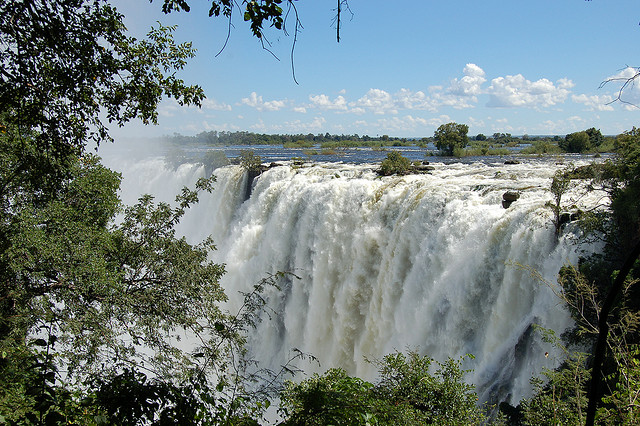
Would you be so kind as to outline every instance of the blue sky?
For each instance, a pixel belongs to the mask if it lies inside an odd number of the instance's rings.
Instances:
[[[275,31],[267,33],[274,56],[263,49],[242,20],[241,13],[236,13],[228,45],[219,56],[215,56],[224,44],[228,28],[225,19],[207,18],[207,0],[191,0],[192,12],[163,15],[160,10],[162,0],[112,0],[125,17],[126,25],[135,36],[143,36],[156,21],[177,26],[176,40],[191,41],[199,52],[180,75],[187,82],[202,85],[208,98],[201,109],[180,107],[169,99],[160,106],[160,125],[151,127],[135,123],[113,131],[114,136],[155,136],[177,133],[191,135],[206,131],[248,131],[262,133],[326,133],[415,137],[432,136],[438,125],[453,121],[469,125],[469,134],[503,132],[535,135],[564,134],[596,126],[605,134],[616,134],[640,125],[640,108],[621,103],[607,104],[616,97],[620,85],[612,83],[599,88],[604,79],[628,75],[630,66],[640,66],[640,2],[636,0],[495,0],[413,1],[349,0],[351,12],[344,12],[340,43],[336,43],[336,30],[332,25],[336,0],[300,0],[295,2],[303,26],[293,53],[297,85],[292,76],[291,53],[294,19],[288,20],[289,37]],[[640,85],[626,91],[623,98],[640,106]]]

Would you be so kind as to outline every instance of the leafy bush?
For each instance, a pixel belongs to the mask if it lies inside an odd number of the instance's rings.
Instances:
[[[525,148],[520,152],[523,154],[557,154],[562,152],[558,145],[552,141],[548,140],[540,140],[538,141],[534,141],[531,146]]]
[[[573,133],[566,135],[565,139],[559,142],[559,146],[562,150],[566,152],[577,153],[581,153],[589,150],[592,148],[590,138],[588,133],[583,131],[584,132],[579,132]]]
[[[397,151],[392,151],[387,154],[386,158],[382,161],[381,166],[378,173],[383,176],[387,176],[395,174],[406,174],[410,171],[411,167],[411,163],[409,159],[403,156]]]
[[[314,425],[345,424],[354,425],[387,424],[420,425],[427,424],[450,425],[465,425],[482,424],[486,419],[478,405],[473,386],[464,382],[463,377],[466,371],[460,368],[462,360],[449,359],[442,363],[435,362],[438,368],[433,375],[430,370],[435,361],[411,351],[408,355],[396,353],[385,356],[379,363],[380,380],[376,385],[348,376],[342,369],[333,369],[321,376],[316,374],[311,378],[299,383],[289,382],[282,396],[281,413],[285,419],[282,425]]]
[[[217,168],[225,166],[229,164],[229,161],[223,150],[211,150],[206,152],[201,161],[207,170],[213,170]]]
[[[253,150],[243,150],[240,152],[239,159],[240,165],[249,171],[257,171],[261,169],[262,164],[262,160],[260,156],[256,154]]]

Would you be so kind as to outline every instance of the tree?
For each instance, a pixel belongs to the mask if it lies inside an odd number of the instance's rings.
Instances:
[[[434,134],[435,146],[445,155],[454,155],[455,152],[464,148],[468,145],[468,139],[467,135],[468,131],[468,126],[464,124],[459,124],[452,122],[446,124],[440,125]]]
[[[578,132],[569,134],[565,136],[565,139],[559,142],[559,147],[566,152],[579,153],[587,151],[591,149],[591,146],[589,134],[585,131],[581,131],[583,132]]]
[[[233,27],[232,16],[236,10],[243,15],[243,20],[249,24],[252,33],[260,42],[265,50],[270,51],[264,26],[268,25],[289,36],[286,28],[288,19],[293,19],[293,38],[291,50],[291,61],[293,78],[296,82],[294,63],[294,52],[299,32],[302,28],[302,24],[299,18],[295,0],[242,0],[242,7],[239,2],[231,0],[211,0],[211,6],[208,12],[209,17],[218,17],[223,14],[228,20],[228,35],[222,49],[226,47]],[[336,31],[336,38],[339,43],[343,11],[351,12],[348,0],[338,0],[333,21]],[[165,14],[174,11],[191,11],[187,0],[163,0],[162,9]]]
[[[262,160],[260,156],[256,154],[253,150],[241,150],[240,154],[238,158],[241,166],[250,172],[257,172],[261,170]]]
[[[316,374],[311,378],[298,383],[289,382],[282,396],[283,425],[311,425],[344,424],[364,425],[375,424],[402,424],[411,425],[434,424],[442,425],[481,424],[486,420],[477,402],[477,397],[472,386],[465,383],[462,376],[467,372],[460,367],[462,360],[450,359],[440,364],[427,357],[411,352],[406,355],[397,352],[386,356],[378,362],[380,378],[376,385],[347,375],[343,370],[333,369],[321,376]],[[434,363],[437,369],[433,372]]]
[[[589,243],[597,241],[603,246],[601,250],[581,258],[577,267],[562,267],[558,281],[562,288],[557,293],[567,305],[576,323],[576,329],[566,334],[567,341],[590,349],[589,354],[590,365],[584,365],[582,373],[574,362],[572,368],[576,372],[567,371],[569,363],[549,377],[554,381],[566,377],[572,383],[576,377],[588,378],[587,370],[591,367],[590,380],[578,388],[554,382],[560,387],[553,389],[547,387],[539,390],[540,401],[545,398],[553,407],[538,406],[528,413],[538,417],[532,423],[539,424],[543,411],[553,409],[555,413],[559,407],[577,413],[589,426],[597,421],[603,424],[635,424],[640,416],[636,401],[640,391],[640,382],[638,377],[640,306],[639,300],[640,290],[637,285],[640,280],[638,260],[640,253],[638,188],[640,187],[638,130],[634,128],[616,138],[617,152],[614,160],[577,169],[570,173],[554,177],[552,189],[561,194],[568,178],[591,179],[588,188],[607,191],[610,202],[607,208],[588,213],[581,221],[583,238]],[[552,395],[569,396],[569,405]],[[584,404],[584,396],[588,396],[588,404]],[[583,134],[582,139],[588,138],[586,130]]]
[[[3,112],[2,123],[12,137],[18,137],[32,130],[35,145],[61,159],[70,151],[77,153],[91,140],[99,143],[109,139],[108,130],[100,114],[102,110],[108,121],[120,125],[132,119],[139,118],[145,123],[155,123],[157,118],[157,105],[163,96],[175,97],[180,103],[200,103],[204,96],[201,87],[186,85],[175,75],[195,53],[190,44],[176,44],[171,37],[172,27],[160,27],[150,30],[147,40],[138,40],[127,36],[121,15],[105,1],[72,0],[51,0],[53,1],[4,2],[0,7],[0,41],[4,47],[0,53],[0,60],[3,65],[0,81],[0,103]]]
[[[387,176],[395,174],[405,174],[409,172],[411,168],[411,163],[409,159],[403,156],[400,152],[396,151],[391,151],[381,163],[379,174],[383,176]]]
[[[598,148],[604,141],[604,137],[600,131],[599,129],[598,129],[593,128],[593,127],[586,130],[585,131],[589,137],[589,140],[591,147]]]
[[[95,422],[103,410],[89,401],[82,410],[79,398],[65,388],[81,382],[87,391],[93,376],[113,381],[124,371],[151,371],[168,386],[214,368],[219,369],[216,405],[228,417],[243,410],[237,400],[241,388],[226,370],[230,362],[238,374],[243,368],[229,351],[242,355],[242,329],[252,321],[250,315],[228,316],[218,305],[226,298],[218,282],[225,268],[207,260],[213,243],[208,240],[195,246],[176,236],[175,227],[187,208],[197,201],[198,192],[211,190],[212,180],[201,180],[195,190],[184,188],[173,205],[158,203],[144,195],[135,206],[124,208],[117,197],[120,176],[100,165],[99,160],[85,152],[87,144],[109,142],[108,123],[122,124],[135,118],[151,124],[157,120],[157,105],[164,96],[176,98],[179,103],[199,105],[204,96],[200,87],[185,85],[176,74],[195,53],[189,44],[176,44],[171,36],[173,28],[160,26],[151,30],[146,41],[128,37],[120,14],[104,0],[49,0],[0,3],[0,60],[3,64],[0,74],[0,283],[0,422],[17,423]],[[195,352],[181,350],[173,344],[185,332],[203,338]]]
[[[554,175],[550,186],[550,190],[554,197],[553,202],[547,202],[545,206],[552,210],[553,214],[553,220],[556,240],[559,237],[561,229],[563,223],[561,219],[562,207],[562,198],[570,186],[570,180],[567,171],[558,170]]]
[[[630,250],[640,239],[640,199],[640,128],[635,127],[628,131],[623,133],[617,137],[615,142],[617,153],[615,163],[615,170],[611,173],[606,185],[609,189],[612,198],[611,202],[613,217],[617,226],[622,250]]]

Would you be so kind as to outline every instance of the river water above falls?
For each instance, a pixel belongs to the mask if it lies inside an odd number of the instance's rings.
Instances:
[[[572,321],[551,289],[519,264],[532,268],[553,284],[562,264],[577,261],[570,223],[556,243],[550,210],[544,204],[553,198],[548,190],[551,177],[558,166],[552,161],[535,160],[509,165],[495,163],[435,164],[431,174],[378,178],[373,164],[318,163],[301,167],[286,164],[269,169],[253,180],[250,196],[246,199],[247,173],[237,165],[214,170],[217,179],[214,192],[201,196],[201,202],[186,215],[178,230],[194,243],[211,234],[218,248],[212,259],[226,264],[227,274],[222,278],[232,312],[243,301],[239,291],[248,291],[268,274],[288,270],[298,276],[266,290],[273,318],[261,322],[248,341],[253,355],[267,367],[277,368],[289,358],[293,347],[318,357],[321,366],[310,366],[315,372],[338,366],[364,379],[375,380],[376,367],[364,359],[378,359],[391,351],[412,349],[440,360],[472,353],[475,357],[466,367],[474,369],[467,379],[476,385],[481,401],[508,400],[514,404],[531,393],[529,379],[545,367],[552,368],[560,364],[563,355],[542,340],[533,323],[561,333]],[[107,164],[124,173],[122,199],[131,204],[141,193],[150,193],[163,200],[171,200],[183,185],[191,185],[205,173],[203,166],[184,164],[173,170],[162,158],[133,161],[106,159]],[[520,191],[520,198],[506,210],[501,203],[505,191]],[[583,197],[580,202],[595,205],[596,200]]]

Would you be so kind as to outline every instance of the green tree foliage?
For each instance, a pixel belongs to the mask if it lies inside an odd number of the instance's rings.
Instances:
[[[599,129],[596,129],[592,127],[586,130],[585,131],[589,137],[589,141],[591,146],[595,148],[597,148],[601,146],[604,141],[604,137],[602,134]]]
[[[554,175],[550,186],[550,190],[554,198],[553,202],[546,203],[546,206],[552,210],[553,214],[553,220],[556,239],[559,236],[562,224],[561,215],[563,207],[562,204],[562,198],[570,186],[570,179],[566,171],[558,170]]]
[[[259,1],[244,1],[244,11],[243,15],[244,21],[249,23],[254,36],[260,39],[264,37],[264,31],[263,27],[265,22],[279,30],[283,29],[284,21],[286,17],[283,10],[280,6],[283,0],[261,0]],[[238,5],[231,0],[213,0],[208,13],[210,17],[224,15],[222,16],[230,17]],[[190,7],[186,0],[163,0],[162,9],[164,13],[169,13],[173,11],[190,11]],[[293,7],[292,0],[285,0],[286,3]]]
[[[535,396],[529,400],[525,400],[520,404],[521,418],[518,424],[529,426],[583,425],[585,420],[587,404],[586,386],[589,379],[589,371],[586,367],[585,354],[578,353],[569,357],[557,371],[545,370],[542,378],[532,378],[531,382],[534,387]]]
[[[618,136],[616,140],[617,154],[615,164],[616,178],[609,180],[612,199],[611,205],[616,223],[620,231],[620,235],[624,237],[621,242],[623,248],[628,249],[640,240],[640,129],[634,128]]]
[[[434,133],[435,145],[444,155],[453,155],[465,148],[468,144],[468,139],[467,135],[468,131],[468,126],[464,124],[460,124],[452,122],[446,124],[440,125]]]
[[[403,156],[400,152],[396,151],[392,151],[387,154],[386,158],[382,161],[378,173],[383,176],[387,176],[397,174],[401,175],[406,174],[411,170],[411,163],[409,159]]]
[[[230,164],[229,160],[224,152],[220,150],[211,150],[206,152],[206,153],[200,161],[205,167],[207,176],[211,175],[212,171],[217,168],[225,166]]]
[[[442,363],[436,363],[431,358],[421,356],[414,352],[407,354],[397,353],[387,355],[379,364],[380,379],[375,385],[347,375],[343,370],[333,369],[321,376],[317,375],[300,383],[289,382],[282,396],[282,413],[285,419],[282,425],[316,425],[339,424],[367,425],[374,424],[394,424],[417,425],[427,424],[450,425],[464,425],[482,424],[485,419],[481,409],[477,404],[477,397],[472,386],[465,383],[463,379],[465,372],[461,367],[462,360],[450,359]],[[431,371],[434,364],[438,365],[436,371]]]
[[[639,294],[640,269],[637,258],[640,252],[638,188],[640,184],[639,132],[634,128],[616,138],[617,151],[614,160],[583,167],[554,176],[552,187],[556,201],[553,208],[560,206],[560,200],[555,194],[561,195],[571,179],[590,179],[589,189],[605,190],[611,200],[609,206],[586,215],[580,222],[588,242],[599,241],[603,249],[582,258],[576,267],[566,266],[560,270],[558,282],[562,288],[557,293],[567,305],[576,324],[575,329],[565,335],[566,342],[590,349],[592,374],[588,382],[583,378],[588,378],[589,364],[581,366],[570,359],[562,368],[547,375],[548,384],[538,387],[538,393],[529,406],[527,414],[532,420],[528,424],[547,424],[561,417],[572,423],[601,424],[635,424],[640,414],[636,399],[640,393],[638,378],[639,357],[637,348],[640,343],[640,309]],[[585,142],[588,138],[588,131],[579,136]],[[588,405],[581,402],[588,391]],[[580,388],[572,386],[574,382],[581,382]],[[557,417],[562,410],[567,412]]]
[[[244,168],[249,171],[256,172],[261,170],[262,164],[262,160],[260,156],[256,154],[253,150],[242,150],[238,158],[240,165]]]
[[[51,0],[0,3],[0,60],[3,65],[0,75],[0,285],[0,422],[11,424],[46,423],[90,424],[98,421],[104,411],[77,393],[86,388],[92,377],[115,378],[125,369],[150,371],[168,384],[187,379],[197,371],[226,370],[230,351],[241,354],[241,330],[250,318],[225,315],[218,306],[226,298],[218,282],[225,268],[207,260],[212,244],[211,240],[194,247],[175,235],[175,227],[187,208],[197,201],[198,192],[211,190],[211,180],[201,180],[195,190],[183,189],[173,205],[155,202],[146,195],[135,205],[124,209],[117,197],[120,176],[100,165],[98,158],[83,153],[87,143],[109,141],[108,121],[119,125],[137,117],[145,123],[156,122],[158,102],[167,95],[183,103],[199,104],[204,95],[198,86],[186,86],[176,75],[194,53],[189,44],[176,44],[171,37],[172,27],[153,28],[145,41],[128,37],[120,15],[107,1]],[[202,345],[193,352],[179,349],[175,344],[185,333],[201,338]],[[222,396],[233,377],[218,373]],[[235,391],[216,401],[233,404]]]
[[[224,146],[237,145],[283,145],[287,147],[311,147],[320,143],[322,148],[327,148],[361,146],[415,145],[417,141],[404,141],[398,138],[387,136],[387,140],[383,140],[384,135],[379,137],[371,137],[366,135],[360,136],[356,134],[343,134],[339,135],[321,134],[260,134],[243,131],[232,132],[224,131],[210,131],[200,133],[194,136],[187,136],[175,134],[166,138],[168,142],[177,145],[193,145],[197,146],[208,145],[220,145]]]
[[[5,283],[2,304],[2,337],[0,347],[5,355],[0,370],[40,368],[44,377],[63,367],[68,381],[75,380],[84,383],[92,376],[113,374],[126,365],[141,365],[165,378],[178,377],[194,364],[192,356],[170,345],[185,332],[202,336],[207,345],[218,345],[212,330],[225,319],[217,305],[226,298],[218,282],[225,269],[206,258],[213,245],[208,240],[196,247],[176,237],[174,228],[187,208],[197,200],[197,192],[185,189],[176,199],[176,208],[163,203],[155,204],[149,195],[142,198],[138,204],[123,211],[123,219],[119,225],[113,225],[114,216],[122,211],[116,194],[119,187],[119,177],[99,164],[95,157],[84,157],[75,163],[68,181],[63,183],[53,198],[34,207],[32,200],[15,197],[10,225],[4,229],[10,244],[2,253]],[[200,189],[210,189],[210,181],[201,181]],[[32,357],[43,360],[30,364]]]
[[[281,396],[282,400],[281,411],[285,418],[283,425],[365,424],[373,418],[377,409],[375,400],[371,397],[372,384],[357,378],[351,377],[343,369],[331,369],[321,376],[315,374],[310,378],[300,383],[288,382],[287,386]]]
[[[146,40],[137,40],[127,35],[121,16],[113,6],[104,1],[72,0],[53,0],[49,1],[3,2],[0,6],[0,43],[4,46],[0,53],[3,70],[0,76],[0,104],[2,108],[2,124],[15,138],[33,130],[34,145],[38,148],[50,152],[58,159],[71,150],[76,153],[89,141],[101,142],[110,138],[102,117],[119,125],[134,118],[139,118],[145,123],[154,123],[157,118],[157,105],[163,96],[175,97],[179,103],[200,103],[204,96],[199,86],[187,86],[175,75],[195,53],[190,44],[176,44],[171,37],[172,28],[160,26],[151,30]]]
[[[585,152],[591,149],[592,147],[589,134],[585,131],[567,134],[564,140],[561,140],[558,144],[561,149],[566,152],[576,153],[580,153]]]

